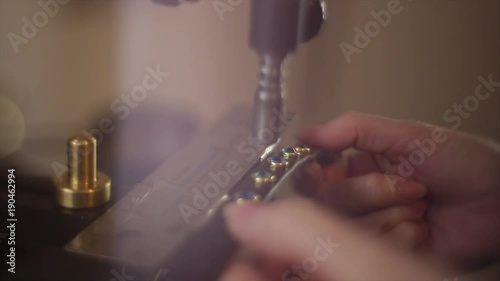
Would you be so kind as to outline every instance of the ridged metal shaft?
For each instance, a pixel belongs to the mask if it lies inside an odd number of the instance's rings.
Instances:
[[[261,54],[261,65],[258,86],[255,94],[254,107],[254,135],[259,143],[267,145],[273,144],[279,139],[281,131],[280,128],[283,128],[281,121],[278,117],[282,113],[283,107],[282,87],[281,83],[282,77],[282,63],[284,59],[284,55],[268,54]]]

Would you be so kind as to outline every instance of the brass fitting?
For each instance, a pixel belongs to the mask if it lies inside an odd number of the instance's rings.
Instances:
[[[261,196],[257,193],[253,191],[248,191],[244,192],[241,192],[235,195],[235,202],[238,204],[242,204],[254,202],[258,202],[262,200]]]
[[[302,158],[310,154],[312,150],[311,149],[311,148],[304,145],[297,145],[294,149],[298,154],[299,158]]]
[[[294,147],[286,147],[281,150],[281,154],[282,156],[286,161],[289,167],[293,166],[298,159],[299,157],[299,152],[298,154]]]
[[[274,174],[279,176],[283,175],[286,171],[288,167],[287,162],[285,159],[280,156],[274,156],[267,159],[269,166],[270,171]]]
[[[254,187],[257,189],[267,189],[271,187],[275,182],[276,178],[273,174],[266,172],[257,172],[252,175],[252,177],[254,181]]]
[[[70,138],[67,145],[68,155],[68,171],[62,175],[54,179],[56,187],[56,202],[63,207],[72,209],[93,208],[104,204],[108,202],[110,198],[111,184],[110,178],[104,173],[97,171],[96,156],[96,150],[97,146],[95,138],[86,136],[81,133]]]

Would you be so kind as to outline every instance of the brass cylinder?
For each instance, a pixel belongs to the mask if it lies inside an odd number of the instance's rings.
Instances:
[[[68,144],[68,175],[70,184],[72,189],[87,189],[91,188],[93,183],[97,180],[96,157],[96,143],[95,138],[88,138],[83,135],[76,135],[69,139]]]
[[[58,204],[66,208],[77,209],[97,207],[108,202],[111,194],[111,180],[107,175],[101,172],[97,171],[97,146],[95,138],[79,134],[70,138],[67,145],[68,171],[61,176],[55,178],[56,192],[56,200]]]

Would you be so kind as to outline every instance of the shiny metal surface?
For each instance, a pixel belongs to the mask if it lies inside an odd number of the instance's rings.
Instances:
[[[254,191],[249,190],[249,191],[242,192],[238,193],[234,196],[234,199],[236,203],[241,204],[252,202],[257,202],[262,200],[262,199],[261,195],[260,195]]]
[[[281,155],[287,162],[287,166],[289,167],[293,166],[298,159],[299,159],[299,152],[298,154],[294,147],[286,147],[282,149],[281,150]]]
[[[287,167],[287,162],[283,157],[279,156],[272,156],[274,157],[269,157],[267,160],[269,164],[269,168],[272,173],[277,175],[279,176],[283,175],[286,171]]]
[[[106,174],[97,171],[96,156],[97,158],[96,142],[95,138],[81,134],[73,136],[69,139],[67,148],[68,150],[68,171],[57,177],[54,180],[56,187],[56,202],[63,207],[74,209],[91,208],[103,205],[109,201],[111,193],[111,180]]]
[[[274,184],[276,180],[276,176],[271,173],[272,172],[262,171],[258,171],[254,173],[253,172],[252,177],[254,181],[254,185],[256,189],[265,189],[269,188]]]
[[[267,193],[263,200],[266,201],[271,201],[279,199],[286,198],[292,196],[296,196],[301,194],[299,190],[296,190],[296,187],[294,183],[294,178],[292,175],[304,164],[310,161],[316,161],[319,159],[324,159],[323,165],[329,165],[333,160],[332,155],[329,154],[322,151],[311,151],[308,155],[296,160],[293,165],[289,167],[285,174],[277,181],[269,193]]]
[[[204,226],[222,205],[233,200],[233,197],[228,195],[236,183],[240,182],[268,151],[268,146],[261,145],[253,138],[250,125],[252,117],[250,109],[239,108],[226,116],[212,128],[201,134],[171,157],[104,214],[66,245],[67,250],[86,255],[120,261],[142,267],[160,267],[165,259],[171,255],[189,234]]]
[[[211,237],[203,235],[203,229],[212,227],[213,221],[220,221],[220,212],[225,204],[233,201],[258,200],[266,198],[279,179],[281,183],[287,174],[279,178],[269,170],[268,158],[278,149],[276,143],[270,146],[260,145],[252,135],[251,126],[252,115],[250,110],[238,109],[226,116],[211,129],[197,137],[169,159],[105,213],[66,245],[66,249],[80,254],[123,262],[142,268],[162,268],[170,266],[178,267],[179,255],[196,252],[191,243],[201,243],[199,247],[211,243]],[[225,231],[222,226],[212,231]],[[197,242],[190,242],[194,234]],[[308,157],[296,162],[300,163]]]
[[[74,188],[89,189],[97,179],[96,167],[97,147],[96,141],[94,137],[89,138],[83,135],[76,135],[69,139],[67,148],[68,158],[68,176],[70,184]]]
[[[261,54],[261,64],[258,85],[255,93],[254,102],[254,135],[261,144],[269,145],[277,141],[286,124],[282,124],[279,116],[283,113],[282,81],[282,64],[284,56],[269,53]]]
[[[302,158],[308,155],[312,152],[312,150],[311,148],[304,145],[298,145],[294,147],[295,152],[297,153],[299,158]]]

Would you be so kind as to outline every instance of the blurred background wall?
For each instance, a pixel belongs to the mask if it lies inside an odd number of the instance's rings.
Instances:
[[[200,129],[208,127],[222,114],[237,104],[251,105],[257,78],[257,57],[247,46],[250,1],[244,0],[219,16],[213,2],[226,0],[202,0],[197,4],[171,8],[157,5],[148,0],[108,1],[60,0],[59,9],[37,33],[25,43],[20,44],[16,54],[9,37],[10,33],[22,34],[23,16],[30,20],[42,9],[38,1],[1,0],[0,23],[0,94],[2,98],[2,146],[5,154],[15,151],[24,159],[43,173],[52,171],[49,164],[55,160],[65,162],[64,141],[70,134],[95,127],[95,121],[109,113],[114,101],[141,84],[148,67],[157,67],[170,74],[132,110],[173,109],[191,117]],[[328,0],[328,21],[317,38],[304,46],[287,63],[287,106],[300,114],[289,134],[304,126],[328,120],[344,111],[355,110],[399,118],[415,119],[450,127],[443,117],[444,112],[474,93],[480,76],[493,75],[493,80],[500,81],[500,2],[496,0],[413,1],[401,0],[402,12],[393,16],[387,27],[382,27],[380,33],[348,63],[339,46],[343,42],[353,45],[356,27],[363,29],[373,18],[371,12],[386,9],[389,1],[366,1]],[[500,88],[464,120],[459,129],[500,140]]]

